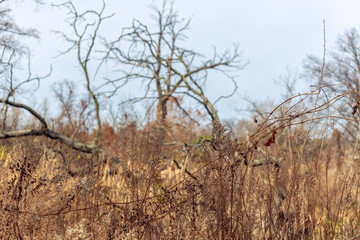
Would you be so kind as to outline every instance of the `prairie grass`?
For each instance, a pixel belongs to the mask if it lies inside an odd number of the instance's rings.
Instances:
[[[211,138],[196,147],[184,146],[165,146],[157,142],[151,131],[132,131],[124,141],[120,138],[109,144],[106,153],[94,154],[82,154],[49,140],[40,138],[22,138],[2,143],[1,162],[1,211],[0,233],[2,239],[355,239],[360,235],[359,188],[360,184],[358,160],[349,157],[338,159],[332,150],[338,148],[330,138],[323,138],[327,145],[319,152],[315,151],[316,147],[314,141],[305,141],[305,131],[298,128],[296,132],[279,134],[275,144],[266,147],[266,138],[260,139],[256,145],[243,144],[247,139],[233,137],[225,127],[217,123],[213,126]]]

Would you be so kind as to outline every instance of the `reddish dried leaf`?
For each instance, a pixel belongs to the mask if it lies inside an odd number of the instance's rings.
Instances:
[[[357,112],[357,108],[358,109],[360,105],[360,100],[359,102],[358,95],[356,99],[356,103],[352,108],[352,113],[353,115]]]
[[[358,105],[354,105],[356,106],[353,106],[352,112],[353,116],[356,112],[358,108]]]
[[[272,133],[272,135],[264,145],[266,146],[270,146],[270,145],[275,143],[276,137],[276,133],[277,133],[275,129]]]

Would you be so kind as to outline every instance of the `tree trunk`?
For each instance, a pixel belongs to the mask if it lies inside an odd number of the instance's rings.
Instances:
[[[156,122],[158,131],[157,132],[157,136],[159,141],[162,142],[164,141],[166,134],[166,129],[165,129],[167,125],[166,123],[167,111],[167,103],[169,99],[168,97],[163,97],[165,96],[161,97],[160,96],[159,101],[157,106],[156,115]]]

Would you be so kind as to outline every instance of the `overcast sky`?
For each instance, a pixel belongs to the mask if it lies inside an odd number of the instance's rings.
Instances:
[[[212,47],[216,46],[219,51],[231,48],[233,43],[237,43],[242,51],[244,62],[250,62],[243,70],[238,72],[238,95],[232,99],[224,101],[217,106],[222,118],[234,117],[239,119],[239,114],[231,110],[235,106],[241,109],[244,105],[240,97],[245,95],[257,100],[279,99],[284,90],[273,81],[286,72],[287,67],[294,69],[300,74],[304,58],[310,54],[321,57],[323,50],[323,18],[326,22],[326,33],[327,49],[331,49],[335,44],[338,35],[353,27],[358,28],[360,23],[360,0],[354,0],[264,0],[175,0],[175,8],[182,17],[192,17],[191,28],[188,32],[189,37],[186,46],[199,52],[211,55]],[[53,65],[54,71],[52,77],[42,84],[37,101],[49,94],[49,87],[56,81],[66,78],[76,80],[79,73],[71,56],[65,56],[54,59],[57,51],[65,49],[64,45],[50,30],[61,30],[66,31],[67,26],[64,21],[65,14],[57,9],[51,9],[47,7],[38,7],[29,0],[12,2],[11,6],[15,20],[20,26],[36,28],[40,33],[40,40],[28,42],[33,54],[33,72],[45,73],[49,65]],[[148,6],[153,2],[160,3],[160,1],[132,0],[107,0],[107,12],[116,14],[104,28],[103,34],[110,37],[115,36],[122,28],[130,25],[133,17],[149,24],[153,24],[150,18],[151,11]],[[217,79],[212,79],[207,89],[209,94],[214,97],[221,91],[226,92],[230,86]],[[73,1],[79,8],[96,7],[101,7],[101,0]],[[305,91],[308,83],[299,83],[298,91]]]

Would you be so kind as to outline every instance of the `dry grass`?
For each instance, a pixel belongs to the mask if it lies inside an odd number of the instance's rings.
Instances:
[[[339,101],[339,95],[327,103],[310,110],[301,106],[306,99],[314,95],[314,92],[286,100],[263,118],[249,125],[249,133],[235,139],[224,126],[214,122],[211,134],[190,122],[182,122],[181,117],[171,116],[171,121],[178,123],[167,129],[166,141],[175,144],[163,144],[156,138],[158,129],[149,123],[143,130],[136,126],[134,121],[116,131],[108,124],[103,126],[104,131],[100,139],[104,151],[91,154],[80,153],[55,141],[40,137],[18,138],[1,142],[0,153],[1,162],[0,233],[2,239],[356,239],[360,237],[359,190],[360,186],[359,169],[356,152],[356,143],[346,142],[346,135],[328,127],[329,116],[321,115],[335,101]],[[297,97],[301,100],[293,104],[289,103]],[[90,132],[83,136],[91,136]]]
[[[242,139],[233,139],[221,125],[215,124],[211,139],[199,148],[169,148],[157,143],[150,132],[137,132],[127,138],[127,142],[113,142],[117,147],[108,146],[112,153],[105,156],[83,155],[45,139],[20,139],[15,142],[6,142],[7,147],[2,150],[1,185],[1,239],[8,239],[355,239],[360,235],[359,216],[359,165],[354,159],[342,159],[342,165],[332,152],[333,145],[329,139],[327,147],[318,152],[314,151],[314,143],[305,141],[305,132],[300,130],[294,134],[280,134],[276,143],[260,151],[250,144],[241,144]],[[256,144],[263,147],[264,138]],[[191,174],[186,173],[183,167],[186,161],[186,168]],[[283,161],[274,161],[279,157]]]

